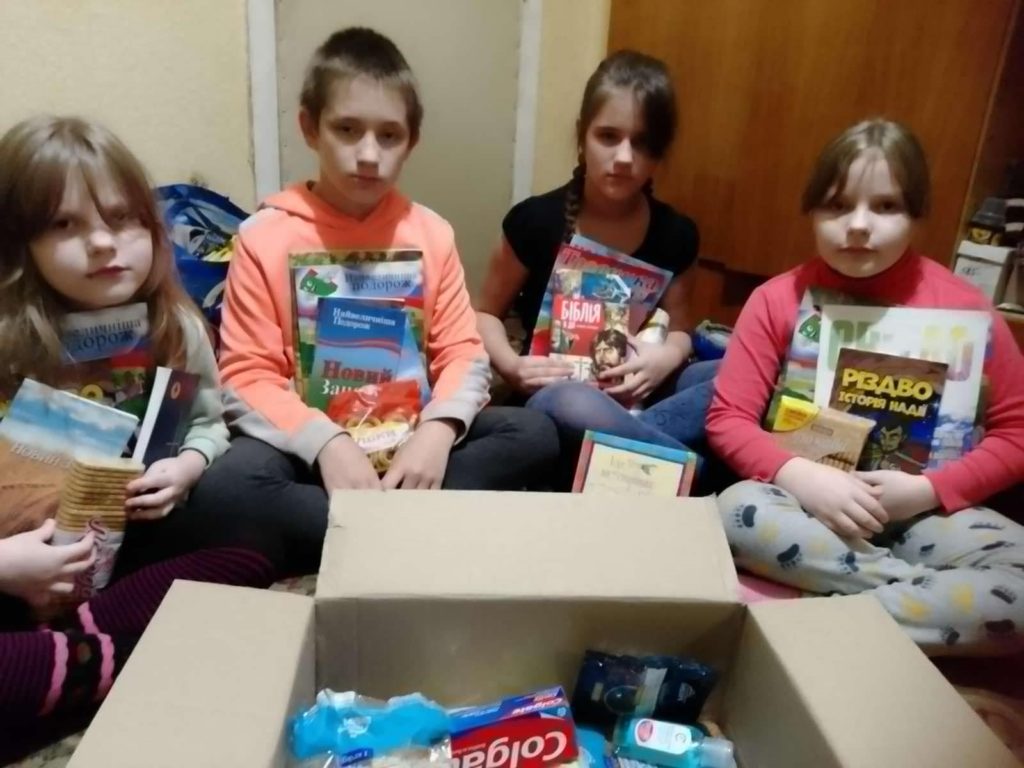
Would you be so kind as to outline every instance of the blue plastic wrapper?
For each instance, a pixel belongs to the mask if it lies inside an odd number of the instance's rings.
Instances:
[[[572,710],[578,724],[596,728],[609,735],[620,717],[648,717],[675,723],[695,724],[718,678],[714,669],[695,660],[668,656],[648,656],[642,657],[618,656],[590,650],[586,652],[572,699]]]
[[[706,320],[698,325],[691,337],[695,356],[701,360],[712,360],[719,359],[724,356],[727,345],[732,333],[732,328]]]
[[[290,731],[291,751],[296,758],[305,759],[321,756],[334,756],[332,765],[343,766],[410,749],[429,750],[447,738],[450,730],[449,716],[443,708],[419,694],[398,697],[382,702],[365,698],[350,692],[341,693],[325,690],[318,693],[316,705],[292,719]]]
[[[186,291],[201,310],[214,329],[219,328],[221,308],[232,240],[240,225],[249,215],[227,198],[202,187],[186,184],[160,186],[156,190],[157,202],[166,224],[179,274]]]
[[[593,729],[577,727],[576,732],[579,756],[579,763],[581,768],[615,768],[615,761],[609,753],[608,745],[603,734]]]

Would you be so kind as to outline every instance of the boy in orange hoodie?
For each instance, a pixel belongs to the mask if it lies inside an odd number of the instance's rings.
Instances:
[[[193,499],[193,506],[220,520],[267,515],[283,527],[295,572],[316,570],[326,525],[329,493],[347,489],[518,489],[536,482],[559,453],[554,424],[538,413],[516,408],[486,408],[491,367],[477,330],[450,224],[434,212],[403,197],[394,187],[404,162],[418,139],[423,112],[412,71],[391,40],[369,29],[351,28],[334,33],[314,54],[301,93],[300,125],[307,145],[319,156],[319,179],[292,186],[266,200],[260,211],[243,224],[236,243],[225,294],[220,362],[228,420],[236,439]],[[304,403],[294,388],[293,313],[288,263],[289,253],[409,247],[423,252],[424,336],[432,395],[411,438],[400,448],[384,477],[380,479],[367,457],[343,428]]]

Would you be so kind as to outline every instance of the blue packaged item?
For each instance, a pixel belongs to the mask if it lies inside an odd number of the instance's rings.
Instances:
[[[155,188],[157,203],[165,222],[179,275],[184,288],[214,328],[219,328],[223,294],[233,238],[249,214],[225,197],[202,187],[188,184],[175,184]]]
[[[704,320],[697,327],[691,335],[694,353],[699,360],[712,360],[719,359],[724,356],[727,345],[733,330],[728,326]]]
[[[616,768],[632,768],[629,761],[636,761],[647,766],[656,766],[660,768],[736,768],[732,743],[725,739],[706,737],[702,730],[694,726],[653,720],[648,718],[624,718],[617,724],[613,738],[615,754],[618,759]]]
[[[615,768],[614,760],[609,753],[608,745],[602,733],[593,729],[577,727],[576,732],[580,768]]]
[[[313,707],[293,718],[290,728],[290,742],[293,755],[300,759],[332,755],[336,766],[344,766],[405,750],[418,750],[425,754],[448,737],[450,726],[449,716],[443,708],[419,694],[396,697],[383,702],[361,697],[352,692],[340,693],[324,690],[319,693]]]
[[[596,651],[587,651],[578,676],[572,700],[572,709],[577,722],[609,734],[620,717],[649,717],[674,723],[695,724],[717,680],[717,673],[713,668],[692,659],[663,656],[632,657],[614,655]]]

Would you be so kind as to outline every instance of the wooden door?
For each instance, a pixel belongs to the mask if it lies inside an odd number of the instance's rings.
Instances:
[[[931,214],[917,241],[920,248],[943,263],[950,263],[988,104],[1016,0],[612,0],[609,49],[635,48],[665,59],[676,79],[682,123],[672,154],[655,183],[658,194],[695,218],[702,234],[701,256],[731,270],[767,276],[779,273],[807,259],[812,247],[808,222],[799,214],[799,198],[814,158],[828,139],[861,118],[881,115],[904,122],[920,136],[932,163],[934,196]]]

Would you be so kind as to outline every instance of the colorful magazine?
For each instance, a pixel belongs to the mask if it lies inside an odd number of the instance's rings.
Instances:
[[[130,414],[42,384],[31,379],[25,379],[16,393],[4,418],[0,423],[0,437],[15,446],[24,446],[30,449],[27,453],[49,453],[77,457],[120,457],[139,423],[137,418]]]
[[[932,442],[928,467],[937,467],[948,461],[958,459],[972,448],[987,345],[991,324],[991,315],[985,311],[863,306],[826,304],[821,309],[821,344],[815,382],[815,403],[827,406],[831,395],[840,350],[845,347],[947,364],[947,375]]]
[[[0,478],[18,478],[5,489],[0,524],[0,535],[10,535],[36,527],[56,513],[61,488],[75,457],[119,457],[125,449],[139,421],[132,415],[39,383],[31,379],[25,379],[15,394],[0,425]]]
[[[63,320],[61,332],[65,363],[54,382],[58,388],[67,390],[86,398],[130,413],[141,419],[144,414],[148,400],[147,383],[154,366],[148,338],[149,331],[148,310],[144,302],[121,307],[68,314]]]
[[[857,466],[860,470],[890,469],[919,474],[927,467],[948,368],[947,364],[914,358],[901,357],[875,352],[844,348],[839,351],[830,407],[870,419],[875,422]]]
[[[629,289],[629,304],[634,305],[629,314],[629,332],[635,334],[656,307],[673,276],[671,272],[652,265],[628,255],[615,251],[577,234],[569,244],[562,245],[556,257],[534,329],[530,347],[530,355],[548,356],[551,351],[551,336],[554,296],[558,286],[558,272],[564,269],[576,269],[599,273],[615,273]]]
[[[306,395],[307,404],[326,412],[331,398],[343,390],[391,382],[399,378],[402,349],[408,323],[404,310],[382,306],[370,306],[365,303],[339,298],[324,298],[319,303],[314,359]]]
[[[316,342],[317,305],[321,298],[334,297],[386,300],[401,300],[410,320],[410,326],[418,351],[423,352],[423,292],[422,253],[417,250],[336,250],[290,254],[289,259],[293,301],[296,383],[301,393],[311,373]]]
[[[805,290],[798,308],[796,321],[789,346],[779,374],[774,393],[764,420],[765,429],[771,431],[775,422],[782,396],[814,402],[815,382],[820,345],[821,308],[825,304],[857,304],[858,298],[833,290],[812,286]]]
[[[558,286],[554,295],[551,334],[551,357],[573,364],[573,379],[581,381],[594,381],[599,373],[624,363],[628,352],[628,322],[631,306],[628,302],[630,292],[624,281],[615,273],[601,273],[575,269],[561,269],[556,274]]]

